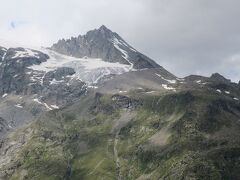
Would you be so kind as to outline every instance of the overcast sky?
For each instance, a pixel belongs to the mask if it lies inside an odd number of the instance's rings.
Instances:
[[[36,46],[49,46],[59,39],[84,34],[89,30],[97,28],[103,24],[123,37],[127,42],[140,51],[153,59],[173,73],[181,77],[191,74],[209,75],[214,72],[218,72],[236,82],[240,79],[240,0],[2,0],[0,10],[0,39],[4,40],[17,42],[21,44],[30,44]]]

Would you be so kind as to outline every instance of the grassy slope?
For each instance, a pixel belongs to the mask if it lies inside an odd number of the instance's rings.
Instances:
[[[240,158],[240,125],[238,121],[240,114],[240,106],[231,100],[226,99],[212,92],[196,91],[191,92],[182,92],[171,94],[141,97],[142,106],[133,110],[136,114],[124,127],[120,129],[118,136],[112,132],[112,126],[125,110],[120,108],[115,108],[114,103],[109,94],[100,98],[98,103],[93,105],[94,99],[88,98],[82,100],[81,103],[62,110],[51,112],[36,123],[31,126],[35,131],[31,138],[19,153],[19,158],[18,165],[11,179],[17,179],[21,177],[28,179],[76,179],[116,179],[119,177],[123,179],[240,179],[240,164],[238,159]],[[119,159],[119,168],[116,164],[116,155],[114,151],[114,145],[117,150],[117,155]]]

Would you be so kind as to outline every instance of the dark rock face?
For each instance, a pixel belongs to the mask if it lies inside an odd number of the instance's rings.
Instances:
[[[0,112],[0,139],[6,135],[8,131],[14,130],[14,129],[32,121],[37,116],[45,111],[56,109],[71,103],[77,99],[86,92],[87,87],[85,83],[75,78],[74,77],[75,72],[73,68],[64,67],[60,67],[54,70],[48,71],[35,70],[31,68],[31,66],[40,64],[45,62],[49,59],[48,55],[41,52],[30,49],[22,48],[0,48],[0,103],[1,107]]]
[[[35,64],[39,64],[46,61],[49,57],[45,54],[42,53],[38,51],[34,51],[35,55],[36,56],[30,56],[24,55],[25,51],[25,49],[21,48],[11,48],[7,50],[5,55],[3,59],[2,58],[2,63],[0,67],[0,94],[12,92],[21,93],[22,93],[28,83],[30,83],[29,79],[30,79],[29,75],[27,73],[27,67],[28,67]],[[19,56],[16,54],[19,53]]]
[[[160,66],[152,60],[146,56],[138,52],[119,36],[117,33],[113,32],[104,26],[99,27],[101,28],[90,31],[85,35],[65,40],[64,39],[59,41],[50,48],[60,53],[76,57],[82,58],[86,56],[93,58],[100,58],[108,62],[120,62],[118,63],[133,65],[133,68],[137,69],[150,68],[156,68]]]
[[[0,46],[0,63],[1,63],[5,54],[7,50],[6,48]]]
[[[66,67],[61,67],[59,68],[54,71],[47,72],[43,78],[43,83],[44,85],[48,85],[52,82],[51,81],[55,80],[58,81],[62,81],[64,78],[65,77],[69,75],[71,76],[72,75],[75,73],[74,69]]]
[[[43,100],[53,103],[57,103],[60,105],[70,102],[85,92],[86,88],[85,83],[79,80],[69,78],[72,75],[76,72],[71,68],[65,67],[61,67],[53,71],[46,72],[36,71],[31,69],[30,66],[34,65],[38,65],[48,60],[49,56],[39,51],[29,49],[21,48],[12,48],[8,49],[4,48],[0,48],[1,63],[0,68],[0,95],[12,93],[20,95],[30,95],[37,94]]]
[[[133,110],[143,105],[141,101],[136,99],[130,98],[130,97],[117,94],[113,95],[107,99],[107,102],[103,102],[105,101],[101,99],[103,96],[103,94],[98,92],[97,92],[95,96],[95,101],[91,107],[90,110],[93,114],[95,114],[99,112],[102,112],[106,114],[112,114],[115,110],[122,109]]]
[[[132,98],[130,98],[126,96],[115,94],[117,95],[113,95],[112,98],[112,100],[114,103],[113,102],[114,108],[118,109],[117,108],[133,109],[137,109],[136,108],[142,105],[142,102],[138,100],[136,100]]]
[[[210,79],[218,82],[229,83],[232,81],[228,79],[227,79],[223,76],[218,73],[215,73],[211,75]]]
[[[76,100],[82,95],[86,92],[87,87],[85,83],[81,81],[73,81],[70,86],[67,79],[65,79],[55,84],[54,83],[44,87],[43,88],[42,93],[41,91],[42,96],[41,100],[45,102],[50,102],[48,103],[54,102],[59,105],[65,105],[72,102],[72,101]]]

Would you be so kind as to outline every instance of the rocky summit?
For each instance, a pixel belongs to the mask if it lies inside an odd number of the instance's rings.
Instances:
[[[139,52],[131,46],[117,34],[118,33],[113,32],[103,25],[98,29],[87,32],[87,34],[82,36],[81,35],[75,38],[64,40],[64,39],[59,41],[50,48],[60,53],[72,56],[81,58],[86,57],[96,58],[100,58],[105,61],[110,62],[117,62],[129,65],[133,68],[137,69],[152,68],[157,68],[160,66],[149,58]]]
[[[207,77],[196,75],[191,75],[184,78],[178,77],[132,47],[116,33],[104,26],[73,38],[59,41],[48,48],[35,48],[12,46],[2,47],[0,42],[0,164],[0,180],[95,180],[99,179],[110,180],[150,180],[167,179],[171,180],[188,179],[215,180],[240,179],[240,86],[217,73]]]

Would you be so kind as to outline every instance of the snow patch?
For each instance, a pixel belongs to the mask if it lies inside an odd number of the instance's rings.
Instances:
[[[223,91],[227,94],[230,94],[230,92],[228,91]]]
[[[88,86],[88,88],[97,89],[99,87],[97,86]]]
[[[175,84],[176,82],[176,80],[170,80],[163,77],[162,75],[155,73],[155,75],[156,75],[162,79],[172,84]]]
[[[8,126],[11,130],[13,127],[9,124],[8,125]]]
[[[6,93],[2,95],[2,98],[6,97],[8,94]]]
[[[43,103],[43,104],[47,109],[52,110],[52,109],[47,103]]]
[[[164,89],[176,91],[176,89],[167,85],[168,84],[162,84],[162,86]]]
[[[183,78],[175,78],[179,81],[185,81],[185,79]]]
[[[208,83],[206,82],[202,82],[202,80],[196,80],[195,82],[201,85],[204,85]]]
[[[7,52],[7,49],[6,52],[5,51],[2,57],[2,62],[3,62],[6,56]],[[2,64],[2,63],[1,62],[1,64]]]
[[[38,100],[40,99],[35,98],[34,100],[33,98],[33,101],[38,103],[39,104],[44,104]]]
[[[63,83],[65,81],[63,80],[57,80],[54,78],[51,82],[50,80],[50,85],[55,84]]]
[[[150,94],[157,92],[155,91],[149,91],[145,93]]]
[[[223,92],[219,89],[215,90],[220,93],[221,93]]]
[[[36,98],[32,100],[37,103],[45,106],[48,110],[52,110],[53,109],[51,107],[53,106],[54,106],[53,108],[55,109],[54,107],[57,107],[56,105],[51,105],[51,106],[50,108],[50,106],[46,103],[40,101],[40,100]]]
[[[15,107],[22,108],[24,107],[20,104],[16,104]]]
[[[55,109],[59,109],[60,108],[56,105],[51,105],[51,107]]]
[[[127,93],[127,91],[119,91],[119,93]]]
[[[23,51],[16,51],[15,55],[11,58],[19,58],[28,57],[32,57],[39,58],[39,54],[36,52],[32,50],[28,49],[23,49]]]
[[[126,60],[127,60],[130,65],[130,70],[134,69],[133,68],[133,63],[130,62],[128,53],[126,52],[128,51],[123,50],[120,46],[130,47],[125,43],[122,42],[124,41],[119,41],[115,36],[112,40],[113,43],[115,48],[119,50],[123,55],[122,57]]]

